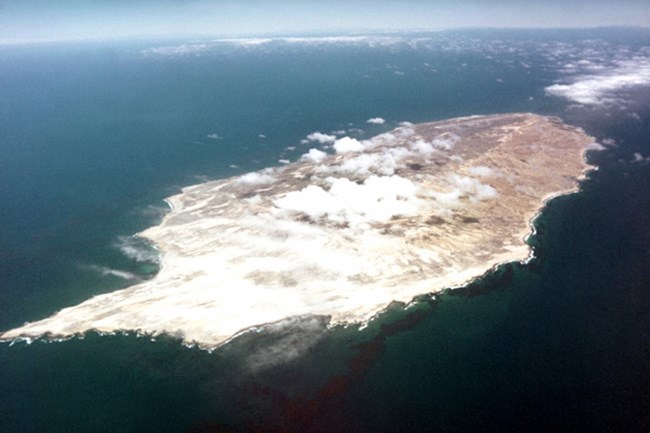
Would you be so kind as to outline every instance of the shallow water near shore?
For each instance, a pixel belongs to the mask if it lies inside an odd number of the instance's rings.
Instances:
[[[364,138],[392,128],[397,122],[434,120],[464,115],[522,111],[556,115],[603,141],[612,138],[617,144],[588,157],[600,167],[581,184],[581,192],[552,200],[536,221],[536,235],[529,240],[537,257],[527,265],[511,264],[466,287],[433,298],[425,297],[407,309],[395,304],[360,332],[357,326],[314,329],[314,334],[247,334],[212,352],[183,346],[176,338],[89,334],[66,341],[0,344],[0,430],[10,432],[47,431],[139,432],[294,431],[640,431],[650,429],[650,336],[650,264],[647,216],[650,212],[650,165],[634,156],[650,157],[650,95],[646,88],[626,97],[626,107],[569,107],[569,102],[544,95],[544,89],[565,76],[538,46],[542,43],[580,46],[593,39],[634,48],[650,42],[637,34],[542,32],[450,33],[428,47],[306,46],[273,45],[255,49],[227,46],[187,56],[153,55],[150,48],[174,46],[174,41],[106,46],[4,47],[0,50],[2,75],[0,183],[1,219],[0,327],[4,330],[151,275],[158,266],[152,247],[131,241],[131,235],[159,221],[167,210],[162,200],[186,185],[279,164],[278,159],[295,159],[311,146],[299,143],[311,132],[362,129]],[[271,343],[282,339],[292,347],[306,346],[300,357],[284,360]],[[365,123],[376,115],[389,120],[384,126]],[[520,51],[498,50],[500,40]]]

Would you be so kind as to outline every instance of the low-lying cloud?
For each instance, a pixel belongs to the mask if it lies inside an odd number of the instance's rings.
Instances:
[[[365,147],[359,140],[349,137],[344,137],[339,139],[334,142],[334,148],[337,154],[349,153],[354,152],[359,152],[364,151]]]
[[[308,141],[313,142],[317,142],[323,144],[330,144],[335,142],[337,138],[335,135],[325,134],[318,131],[315,132],[310,134],[306,137]]]
[[[304,154],[301,158],[301,160],[302,160],[314,163],[319,163],[323,161],[327,156],[328,155],[324,152],[320,150],[313,148],[311,149],[310,149],[308,153]]]
[[[444,190],[431,192],[432,198],[437,202],[440,207],[447,208],[456,208],[463,205],[463,199],[473,203],[475,203],[486,200],[498,198],[498,192],[492,186],[483,183],[479,180],[475,178],[454,174],[446,179],[447,186]]]
[[[137,262],[154,263],[158,263],[160,260],[159,252],[146,240],[137,236],[120,236],[113,245],[121,251],[124,255]]]
[[[324,188],[316,185],[310,185],[299,191],[290,192],[283,197],[275,200],[274,205],[281,209],[305,214],[315,221],[324,218],[331,222],[353,226],[365,223],[389,221],[392,217],[416,215],[423,202],[417,197],[418,188],[411,180],[398,176],[378,176],[372,175],[360,184],[345,178],[328,178],[329,187]]]
[[[126,271],[110,268],[105,266],[97,265],[81,265],[80,268],[95,272],[100,274],[103,276],[112,276],[120,278],[126,280],[140,280],[139,276],[133,273]]]
[[[603,69],[600,73],[579,76],[572,84],[555,84],[544,89],[547,94],[561,97],[585,105],[601,105],[617,102],[620,98],[617,92],[643,86],[650,86],[650,59],[643,57],[619,62],[613,67]]]
[[[261,172],[253,172],[240,176],[237,180],[239,183],[253,185],[258,185],[267,184],[275,181],[275,178],[271,175],[269,169]]]

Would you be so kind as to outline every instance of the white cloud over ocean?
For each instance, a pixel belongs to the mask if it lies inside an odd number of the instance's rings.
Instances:
[[[119,236],[117,241],[112,245],[117,248],[126,256],[133,260],[140,262],[158,263],[160,259],[158,251],[147,241],[137,236]]]
[[[323,144],[327,144],[334,143],[337,139],[336,135],[325,134],[318,131],[317,131],[307,135],[306,139],[310,142],[317,142]]]
[[[600,69],[598,73],[589,74],[576,77],[573,82],[566,84],[554,84],[545,89],[547,94],[561,97],[585,105],[602,105],[616,102],[621,98],[616,92],[630,90],[637,87],[650,86],[650,59],[645,57],[638,57],[633,59],[617,62],[614,66]]]
[[[120,278],[126,280],[142,280],[139,276],[133,273],[126,271],[110,268],[105,266],[97,265],[80,265],[80,268],[99,273],[103,276],[112,276]]]

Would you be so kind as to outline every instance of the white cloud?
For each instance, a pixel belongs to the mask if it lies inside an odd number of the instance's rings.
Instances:
[[[324,134],[318,131],[315,132],[310,134],[306,137],[308,141],[317,142],[324,144],[334,143],[336,141],[337,137],[333,135]]]
[[[632,161],[633,162],[637,163],[650,162],[650,157],[645,157],[640,153],[637,152],[633,154],[634,158]]]
[[[239,183],[251,185],[267,184],[275,181],[274,177],[270,175],[268,171],[264,171],[262,172],[253,172],[240,176],[237,180]]]
[[[324,218],[334,223],[346,223],[352,226],[374,222],[387,221],[396,216],[416,215],[422,203],[416,195],[417,187],[412,181],[398,176],[373,176],[368,177],[361,185],[346,178],[327,178],[330,185],[328,190],[316,185],[310,185],[299,191],[291,192],[273,202],[277,208],[284,210],[303,213],[314,219]]]
[[[363,141],[363,144],[366,150],[373,149],[380,146],[394,146],[396,143],[396,137],[391,132],[387,132]]]
[[[404,138],[410,137],[414,135],[415,131],[412,124],[408,124],[408,122],[402,122],[401,126],[394,130],[394,133],[398,136]]]
[[[616,67],[606,68],[597,74],[579,76],[572,84],[556,84],[545,88],[547,94],[561,97],[585,105],[601,105],[614,102],[618,99],[616,92],[622,90],[628,90],[640,86],[650,86],[650,59],[643,57],[617,62]]]
[[[95,265],[81,265],[80,268],[90,270],[100,274],[103,276],[113,276],[127,280],[140,280],[140,277],[130,272],[114,269],[105,266]]]
[[[432,146],[440,150],[445,150],[447,151],[452,149],[459,139],[457,135],[449,133],[444,136],[437,137],[431,141]]]
[[[357,128],[350,128],[347,132],[348,134],[353,135],[362,135],[366,132],[364,130]],[[352,125],[351,123],[350,126]]]
[[[420,154],[425,155],[429,155],[435,152],[435,150],[432,144],[420,139],[413,142],[411,145],[412,150]]]
[[[231,39],[225,39],[215,40],[212,42],[223,42],[230,43],[242,46],[255,46],[264,45],[273,42],[273,39],[267,38],[235,38]]]
[[[329,36],[325,37],[294,37],[278,38],[276,40],[288,43],[305,44],[337,44],[344,43],[348,44],[363,43],[368,43],[374,39],[381,40],[379,36],[375,38],[366,36]]]
[[[367,123],[374,124],[383,124],[386,122],[385,119],[384,119],[380,117],[375,117],[367,120]]]
[[[492,186],[482,183],[477,179],[455,174],[447,178],[448,186],[447,191],[435,191],[431,193],[432,197],[440,204],[445,207],[452,208],[461,205],[461,200],[466,199],[474,203],[485,200],[493,199],[498,197],[498,192]]]
[[[365,177],[371,174],[389,176],[395,173],[399,168],[405,168],[404,161],[410,159],[414,159],[421,163],[428,163],[430,156],[439,151],[451,149],[459,137],[449,134],[436,138],[431,142],[427,142],[421,139],[408,140],[416,132],[410,127],[400,127],[392,133],[385,133],[361,142],[347,137],[337,141],[334,146],[338,154],[350,152],[370,151],[380,149],[382,150],[369,153],[365,153],[345,158],[340,165],[331,167],[331,172],[338,174],[345,174],[357,177]]]
[[[374,172],[382,175],[390,175],[394,174],[397,164],[395,158],[389,153],[374,153],[368,154],[364,153],[353,158],[347,159],[340,165],[332,170],[338,173],[343,173],[361,176],[367,176]]]
[[[309,185],[299,191],[293,191],[273,203],[279,208],[298,212],[302,212],[313,217],[319,217],[324,215],[334,209],[331,205],[332,199],[331,195],[318,185]]]
[[[395,147],[393,148],[389,148],[385,149],[385,153],[393,158],[395,162],[399,163],[408,158],[413,157],[419,158],[423,155],[418,154],[417,149],[415,152],[406,148],[402,147]]]
[[[480,201],[482,200],[496,198],[498,195],[497,191],[489,185],[483,184],[478,179],[457,175],[453,175],[452,178],[453,184],[460,190],[462,194],[467,196],[472,201]]]
[[[638,113],[634,112],[630,113],[627,113],[626,116],[631,118],[639,122],[642,122],[642,118],[641,117]]]
[[[206,137],[213,140],[221,140],[223,137],[216,133],[210,133],[212,134],[208,134]]]
[[[498,193],[492,186],[479,183],[475,187],[475,192],[473,198],[480,201],[492,199],[498,197]]]
[[[158,251],[145,240],[137,236],[119,236],[117,241],[112,245],[117,248],[126,256],[133,260],[140,262],[158,263],[160,259]]]
[[[301,159],[307,161],[315,163],[319,163],[323,161],[327,156],[328,155],[324,152],[314,148],[311,148],[308,153],[302,155]]]
[[[432,193],[433,198],[435,199],[438,204],[445,208],[450,208],[457,207],[460,203],[461,192],[458,190],[452,190],[450,191],[441,192],[437,191]]]
[[[198,43],[194,44],[183,44],[172,46],[167,46],[155,47],[144,50],[140,52],[144,55],[171,56],[178,56],[197,55],[209,49],[211,45],[204,43]]]
[[[588,144],[585,146],[587,150],[590,150],[601,151],[606,149],[606,146],[596,142],[591,142],[593,143]]]
[[[331,36],[327,37],[290,37],[268,38],[222,38],[184,44],[154,47],[142,50],[141,54],[148,56],[152,55],[163,56],[198,56],[212,51],[221,46],[237,46],[252,49],[259,48],[266,49],[270,46],[279,44],[284,45],[322,46],[331,45],[346,45],[376,47],[414,46],[414,42],[423,43],[430,42],[431,38],[422,38],[414,40],[409,38],[385,36]],[[0,44],[4,41],[0,40]]]
[[[353,138],[347,136],[342,138],[335,141],[334,146],[336,153],[340,154],[345,153],[356,152],[360,152],[364,150],[365,146],[359,141]]]
[[[454,178],[456,184],[463,192],[463,193],[468,195],[471,201],[479,201],[496,198],[498,195],[497,191],[491,186],[480,182],[479,180],[462,176],[455,175]]]
[[[606,138],[602,140],[602,144],[606,146],[615,146],[616,144],[616,140],[611,138]]]

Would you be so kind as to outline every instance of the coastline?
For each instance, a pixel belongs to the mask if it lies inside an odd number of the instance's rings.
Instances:
[[[77,306],[64,309],[50,318],[2,333],[0,341],[48,334],[56,338],[81,333],[90,329],[107,333],[132,330],[148,335],[168,334],[178,336],[187,344],[197,344],[204,348],[214,348],[249,330],[302,314],[325,315],[331,317],[330,326],[345,323],[363,323],[380,314],[393,301],[408,303],[416,296],[464,286],[505,263],[530,261],[534,251],[525,241],[534,233],[534,221],[551,199],[579,191],[579,183],[590,169],[586,159],[586,135],[574,128],[561,134],[575,134],[575,141],[583,144],[580,153],[581,174],[570,187],[545,193],[534,210],[523,215],[526,224],[490,252],[476,251],[483,241],[491,243],[499,241],[499,232],[489,241],[479,228],[472,227],[476,214],[482,222],[492,212],[502,212],[518,200],[499,206],[507,197],[493,198],[490,188],[509,182],[518,185],[503,174],[472,178],[465,176],[458,185],[448,180],[440,186],[425,178],[425,185],[441,189],[432,200],[447,200],[449,188],[468,188],[467,197],[440,213],[414,195],[408,198],[423,209],[412,215],[391,214],[385,219],[370,220],[342,229],[340,220],[315,220],[304,207],[283,206],[282,198],[309,189],[303,178],[319,167],[302,160],[272,172],[266,170],[248,183],[242,177],[213,181],[183,188],[181,193],[165,199],[171,210],[160,224],[137,234],[153,241],[162,254],[159,274],[151,280],[116,292],[97,296]],[[373,155],[380,155],[376,149],[387,152],[417,140],[448,140],[456,131],[469,125],[487,137],[484,144],[495,138],[514,142],[523,129],[548,127],[549,118],[526,114],[522,115],[473,116],[414,126],[413,132],[402,128],[390,132],[393,142],[386,144],[387,134],[366,145]],[[498,147],[475,149],[477,143],[469,139],[467,147],[460,138],[452,153],[444,157],[451,173],[466,173],[488,161],[504,160],[505,167],[518,163],[513,156],[497,152]],[[358,166],[362,155],[329,155],[328,166],[341,167],[352,161]],[[242,268],[241,272],[216,278],[204,275],[213,266],[221,273],[230,262]],[[322,244],[316,251],[329,257],[321,267],[321,257],[311,261],[301,257],[314,251],[306,241],[315,239]],[[369,274],[358,273],[336,254],[355,264],[371,263]],[[402,167],[400,176],[411,181],[422,178],[422,168],[414,168],[408,177]],[[216,293],[208,287],[243,287],[235,293]],[[446,223],[425,223],[424,215],[431,211]],[[474,158],[477,162],[468,168],[450,156],[462,159]],[[304,272],[287,264],[304,259]],[[274,183],[255,183],[271,172]],[[426,155],[438,164],[442,150]],[[444,242],[461,249],[449,255]],[[442,245],[431,244],[431,236],[444,240]],[[296,248],[296,253],[281,251],[288,244]],[[225,258],[215,256],[214,249],[220,247]],[[251,254],[263,254],[256,262],[249,258]],[[243,246],[231,247],[228,242],[243,242]],[[324,279],[312,278],[309,273],[320,273]],[[285,267],[287,271],[277,272],[273,266]],[[393,206],[403,206],[400,196]],[[378,249],[378,254],[367,253],[370,248]],[[207,235],[220,232],[214,239]],[[451,259],[459,251],[460,259]],[[498,227],[504,234],[508,227]]]

